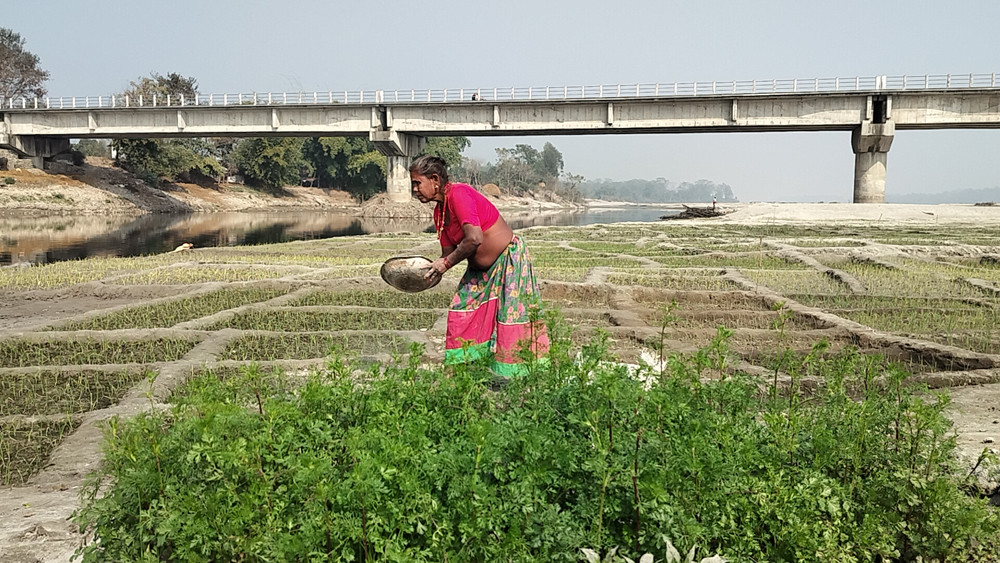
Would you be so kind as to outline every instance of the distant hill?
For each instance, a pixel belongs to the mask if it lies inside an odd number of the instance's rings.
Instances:
[[[934,193],[893,194],[889,192],[886,193],[886,203],[894,203],[927,204],[952,203],[963,203],[972,204],[982,202],[1000,202],[1000,187],[958,190]]]

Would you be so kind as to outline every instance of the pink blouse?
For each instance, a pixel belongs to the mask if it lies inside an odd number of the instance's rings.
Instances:
[[[441,224],[443,208],[447,205],[447,213],[444,218],[444,224],[439,233],[440,240],[442,247],[453,247],[458,245],[464,237],[462,226],[468,224],[478,226],[484,231],[490,228],[499,218],[499,211],[490,201],[471,186],[463,183],[449,183],[446,189],[446,194],[444,204],[438,204],[434,211],[434,219],[435,225]]]

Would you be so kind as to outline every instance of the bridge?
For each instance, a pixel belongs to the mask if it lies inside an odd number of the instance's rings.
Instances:
[[[848,131],[855,156],[854,203],[884,202],[887,155],[897,129],[1000,128],[1000,91],[996,73],[987,74],[895,76],[580,86],[395,90],[214,94],[146,99],[118,95],[59,98],[0,98],[0,145],[42,168],[44,160],[69,150],[70,138],[125,138],[301,136],[367,136],[387,159],[387,190],[393,201],[405,201],[411,197],[407,163],[421,151],[428,136],[580,135],[646,133]]]

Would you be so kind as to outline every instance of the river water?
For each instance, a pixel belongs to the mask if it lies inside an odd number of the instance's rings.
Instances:
[[[137,217],[99,216],[0,216],[0,266],[22,263],[39,264],[97,256],[135,256],[161,253],[172,250],[182,243],[191,243],[196,247],[247,245],[318,239],[386,232],[433,232],[431,220],[365,219],[340,212],[296,211],[297,212],[203,213],[176,215],[145,215]],[[613,209],[593,208],[580,211],[537,214],[503,214],[514,229],[543,225],[562,226],[660,220],[661,215],[674,214],[675,210],[639,206]]]

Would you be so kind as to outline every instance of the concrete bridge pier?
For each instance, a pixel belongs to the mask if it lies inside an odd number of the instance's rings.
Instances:
[[[370,140],[374,143],[377,150],[387,157],[386,177],[387,183],[387,192],[391,202],[398,203],[408,202],[412,197],[412,193],[409,175],[409,165],[412,158],[418,155],[426,143],[426,138],[397,132],[391,129],[387,130],[373,129],[370,133]]]
[[[885,203],[885,188],[887,155],[894,136],[894,123],[890,120],[880,123],[874,123],[867,119],[856,129],[852,133],[852,147],[855,154],[854,195],[853,203]]]
[[[69,139],[31,136],[8,135],[0,130],[0,149],[7,149],[24,158],[30,159],[34,168],[43,169],[45,159],[69,152],[71,148]]]

